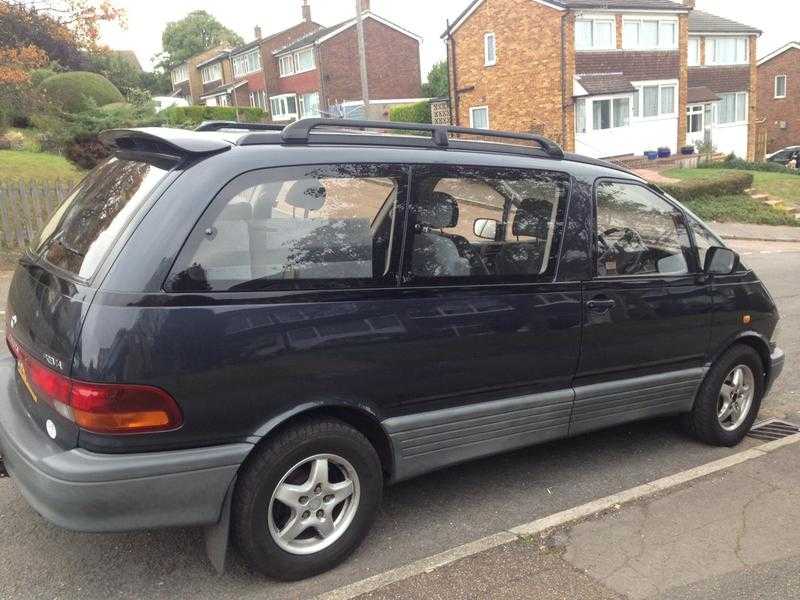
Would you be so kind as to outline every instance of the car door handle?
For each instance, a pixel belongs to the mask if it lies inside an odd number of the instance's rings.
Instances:
[[[616,307],[616,301],[612,299],[596,299],[586,302],[587,308],[594,311],[600,312],[604,312],[612,309]]]

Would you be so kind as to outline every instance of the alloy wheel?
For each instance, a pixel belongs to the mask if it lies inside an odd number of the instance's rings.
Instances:
[[[749,366],[741,364],[734,367],[726,377],[720,390],[717,408],[717,415],[720,426],[727,431],[733,431],[739,428],[748,417],[755,395],[755,378],[752,370]]]

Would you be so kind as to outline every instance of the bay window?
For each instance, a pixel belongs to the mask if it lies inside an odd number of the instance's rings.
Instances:
[[[623,49],[677,49],[677,19],[646,19],[624,18],[623,23]]]
[[[319,93],[311,93],[309,94],[304,94],[299,97],[300,109],[300,114],[302,118],[315,117],[319,117],[321,113],[320,112]]]
[[[705,43],[706,49],[706,65],[722,65],[747,64],[749,60],[749,46],[747,37],[732,37],[725,37],[707,38]]]
[[[285,95],[275,96],[270,99],[270,106],[273,120],[286,120],[297,119],[298,113],[297,96],[294,94],[283,94]]]
[[[575,45],[577,50],[613,49],[615,46],[615,20],[612,18],[582,18],[575,21]]]
[[[593,111],[592,128],[595,130],[603,130],[607,129],[625,127],[630,124],[630,107],[631,101],[629,97],[593,100]]]

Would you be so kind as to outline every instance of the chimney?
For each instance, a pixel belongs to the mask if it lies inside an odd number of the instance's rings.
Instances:
[[[256,40],[260,40],[262,37],[262,30],[260,26],[256,25],[254,29],[254,35]]]
[[[694,0],[683,0],[683,4],[688,8],[693,11],[695,8],[696,1]]]
[[[360,0],[361,8],[362,12],[365,12],[370,11],[370,0]]]
[[[303,0],[302,11],[302,17],[305,22],[310,23],[312,19],[311,18],[311,8],[309,4],[309,0]]]

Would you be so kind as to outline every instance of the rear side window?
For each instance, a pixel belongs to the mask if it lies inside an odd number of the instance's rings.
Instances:
[[[47,263],[82,279],[91,279],[112,246],[155,187],[166,176],[167,171],[147,163],[114,158],[95,169],[80,185],[60,207],[43,230],[32,251],[42,256]]]
[[[404,193],[407,177],[401,166],[343,164],[339,165],[267,169],[244,174],[225,187],[197,225],[180,254],[166,285],[169,292],[217,292],[326,287],[362,287],[389,282],[395,231],[395,217],[398,199]]]

